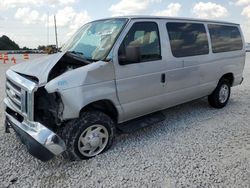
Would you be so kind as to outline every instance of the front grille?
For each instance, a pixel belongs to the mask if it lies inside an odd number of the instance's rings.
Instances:
[[[7,96],[19,112],[23,113],[27,113],[26,102],[27,98],[26,97],[26,91],[24,90],[19,86],[9,79],[7,77],[6,84],[6,92]]]
[[[33,111],[34,105],[34,93],[38,88],[36,83],[30,80],[11,70],[7,70],[6,75],[6,89],[7,99],[9,103],[11,109],[15,111],[25,118],[31,121],[35,120],[34,119],[34,109]]]

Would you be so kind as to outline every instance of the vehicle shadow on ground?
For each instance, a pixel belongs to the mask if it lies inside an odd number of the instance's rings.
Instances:
[[[212,116],[217,114],[219,110],[209,107],[206,98],[201,98],[203,99],[199,99],[186,103],[160,111],[160,112],[164,114],[165,118],[165,120],[163,121],[138,130],[136,132],[128,134],[124,133],[121,133],[120,136],[126,135],[130,135],[127,137],[131,137],[135,134],[144,132],[142,133],[144,134],[139,134],[143,137],[146,134],[154,134],[158,131],[157,129],[162,127],[166,127],[167,126],[169,130],[173,129],[178,130],[179,128],[182,129],[182,125],[181,127],[182,122],[184,122],[188,124],[188,126],[192,126],[192,122],[202,121],[204,118],[208,118],[208,116],[206,115]]]
[[[156,137],[161,134],[161,138],[165,138],[169,140],[161,146],[165,147],[164,144],[170,144],[174,142],[174,138],[189,129],[195,129],[205,122],[202,121],[218,117],[220,114],[224,114],[231,111],[239,106],[241,106],[243,101],[233,98],[229,101],[228,106],[220,110],[212,108],[208,105],[207,98],[202,98],[161,111],[167,117],[163,122],[157,123],[151,126],[143,128],[129,134],[123,133],[118,134],[112,147],[106,152],[96,157],[89,160],[72,162],[64,158],[60,155],[45,163],[38,160],[29,155],[25,147],[19,142],[17,148],[21,151],[21,155],[25,155],[21,159],[17,158],[19,164],[29,164],[29,168],[32,168],[34,172],[38,171],[40,174],[40,169],[46,169],[44,173],[46,173],[41,180],[41,182],[52,182],[56,179],[66,180],[71,177],[71,173],[67,173],[67,170],[76,171],[83,168],[88,170],[87,174],[91,176],[92,170],[94,171],[100,167],[98,165],[102,164],[102,167],[107,168],[111,164],[119,160],[124,160],[127,156],[123,155],[127,153],[132,153],[128,150],[136,150],[132,152],[134,155],[142,155],[139,153],[142,146],[146,146],[152,141],[156,144],[162,140]],[[160,151],[157,149],[156,153]],[[154,148],[151,152],[154,152]],[[106,161],[106,164],[102,163]],[[170,138],[166,137],[170,136]]]
[[[204,120],[213,118],[217,116],[221,113],[225,113],[226,109],[230,109],[235,103],[232,99],[226,108],[220,110],[210,107],[207,101],[207,97],[199,99],[183,104],[161,111],[166,117],[164,121],[152,125],[138,130],[132,133],[127,133],[119,132],[117,135],[113,145],[110,149],[103,154],[102,154],[97,157],[107,156],[108,153],[119,152],[119,148],[127,147],[125,146],[132,144],[132,142],[136,140],[140,140],[140,144],[144,144],[143,142],[147,140],[147,138],[153,137],[153,136],[159,134],[157,133],[162,133],[162,128],[166,133],[171,132],[175,135],[178,131],[182,131],[184,129],[191,129],[196,126]],[[59,159],[64,161],[68,161],[62,157],[58,157],[50,162],[52,162]]]
[[[177,135],[179,131],[183,131],[185,129],[191,129],[197,126],[205,120],[217,117],[219,115],[231,109],[234,105],[238,105],[238,101],[231,99],[226,108],[218,110],[213,108],[208,105],[207,98],[202,98],[164,110],[162,112],[167,118],[162,122],[157,123],[151,126],[146,127],[138,130],[132,133],[119,133],[116,138],[113,145],[109,150],[102,154],[98,155],[98,160],[102,160],[108,159],[113,156],[114,157],[113,153],[119,152],[128,147],[128,145],[135,144],[135,147],[140,147],[139,145],[147,144],[147,139],[153,138],[156,134],[172,134],[172,136]],[[95,162],[95,157],[89,160],[83,161],[78,161],[72,162],[64,158],[60,155],[49,161],[44,163],[36,159],[36,167],[39,168],[39,164],[46,168],[51,170],[63,168],[76,168],[80,165],[87,165],[91,163]],[[34,159],[33,157],[28,156],[29,154],[27,152],[27,158]],[[139,143],[132,143],[138,140],[139,140]],[[22,145],[22,149],[24,149]]]
[[[166,136],[170,134],[173,136],[177,135],[179,131],[183,131],[186,129],[192,129],[197,127],[202,124],[205,120],[213,119],[223,114],[232,113],[233,109],[243,105],[242,102],[231,98],[228,104],[225,108],[221,109],[217,109],[210,107],[207,101],[207,97],[199,99],[186,103],[161,111],[166,117],[164,121],[155,124],[138,130],[135,132],[127,134],[126,133],[122,133],[118,135],[114,144],[111,150],[117,147],[126,147],[127,143],[134,140],[140,140],[140,144],[143,145],[146,140],[158,134],[165,134]],[[161,140],[158,141],[161,142]]]

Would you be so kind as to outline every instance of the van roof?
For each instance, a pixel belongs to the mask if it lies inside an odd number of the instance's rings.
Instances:
[[[180,17],[171,17],[155,16],[151,16],[135,15],[131,15],[129,16],[125,16],[111,17],[114,18],[119,18],[136,19],[163,19],[172,20],[189,21],[194,21],[212,23],[229,24],[234,25],[238,25],[240,24],[229,22],[217,20],[201,19],[188,18]]]

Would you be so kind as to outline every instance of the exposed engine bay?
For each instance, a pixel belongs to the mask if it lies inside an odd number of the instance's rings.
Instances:
[[[79,54],[75,54],[74,52],[68,52],[64,54],[64,55],[52,69],[48,77],[48,82],[53,79],[68,71],[79,68],[80,67],[90,64],[91,62],[85,59],[84,59],[83,55]]]
[[[41,123],[50,126],[47,128],[50,128],[55,131],[62,122],[62,117],[63,109],[64,107],[59,93],[52,93],[50,94],[46,91],[44,87],[40,87],[35,93],[34,99],[34,120]]]
[[[21,64],[23,66],[17,65],[11,69],[16,72],[16,73],[35,83],[39,87],[34,92],[33,111],[34,121],[39,123],[54,131],[58,130],[59,127],[63,126],[66,119],[75,118],[79,115],[79,112],[84,105],[89,102],[85,100],[80,102],[71,100],[76,107],[76,111],[68,111],[71,106],[65,102],[65,98],[71,97],[67,91],[70,88],[76,88],[80,86],[93,84],[104,81],[113,81],[114,79],[113,69],[113,64],[104,61],[85,58],[83,54],[79,52],[70,51],[68,52],[60,53],[51,55],[50,58],[46,57],[38,59],[32,63]],[[88,93],[88,90],[84,91]]]
[[[37,121],[45,125],[47,125],[53,130],[55,130],[61,125],[62,121],[63,105],[60,94],[58,93],[48,93],[44,87],[40,87],[35,93],[34,99],[35,102],[34,107],[35,121]],[[66,72],[73,70],[91,63],[91,62],[86,60],[78,54],[76,54],[68,52],[64,54],[64,55],[51,70],[51,71],[48,77],[48,82],[61,75]]]

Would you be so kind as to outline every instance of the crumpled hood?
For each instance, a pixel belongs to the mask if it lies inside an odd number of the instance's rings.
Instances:
[[[55,65],[62,57],[65,53],[58,53],[56,54],[50,55],[39,58],[38,58],[21,63],[11,67],[10,69],[18,73],[36,77],[39,79],[39,84],[45,84],[47,81],[48,76],[50,72],[50,71]]]

